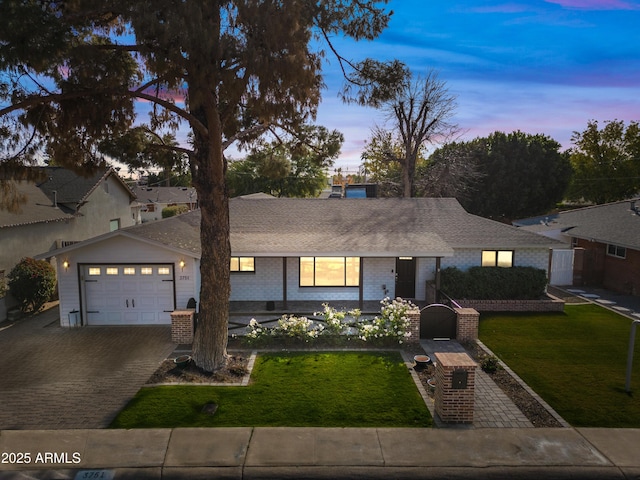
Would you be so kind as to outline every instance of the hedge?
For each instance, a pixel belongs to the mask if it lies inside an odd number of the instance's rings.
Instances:
[[[46,260],[35,260],[26,256],[11,271],[8,276],[8,287],[12,295],[18,302],[22,312],[37,312],[54,295],[56,286],[56,274],[54,269]]]
[[[163,208],[161,214],[163,219],[172,217],[181,214],[188,212],[188,207],[185,205],[178,205],[174,206],[171,206]]]
[[[545,270],[529,267],[513,267],[509,268],[497,267],[472,267],[466,271],[462,271],[455,267],[450,267],[442,270],[441,275],[441,289],[445,294],[454,299],[495,300],[523,300],[538,299],[545,295],[547,279]]]

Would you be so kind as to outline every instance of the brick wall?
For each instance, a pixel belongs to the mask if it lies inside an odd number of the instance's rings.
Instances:
[[[406,313],[410,320],[410,328],[411,336],[407,340],[408,343],[419,343],[420,339],[420,310],[412,310]]]
[[[477,364],[465,353],[448,353],[438,352],[434,354],[436,362],[435,377],[436,382],[435,395],[435,412],[444,423],[459,423],[468,424],[473,423],[474,416],[475,374]],[[459,373],[466,377],[466,385],[462,388],[456,388],[455,379]]]
[[[457,315],[457,339],[459,342],[474,341],[478,339],[479,314],[478,311],[472,308],[455,308],[454,310]]]
[[[457,316],[456,339],[461,342],[478,340],[478,333],[479,314],[476,310],[469,308],[456,308],[455,311]],[[420,339],[420,312],[418,309],[407,312],[410,322],[410,329],[411,335],[407,340],[408,343],[419,343]]]
[[[565,301],[550,296],[548,300],[461,300],[457,299],[454,301],[462,307],[474,309],[481,312],[563,312]]]
[[[195,309],[190,309],[188,310],[177,310],[171,313],[171,334],[173,343],[182,344],[193,344],[194,328],[194,321]]]

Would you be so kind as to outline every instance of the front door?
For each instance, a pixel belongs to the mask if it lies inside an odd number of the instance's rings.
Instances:
[[[415,298],[416,259],[413,257],[398,257],[396,260],[396,273],[395,296],[403,298]]]

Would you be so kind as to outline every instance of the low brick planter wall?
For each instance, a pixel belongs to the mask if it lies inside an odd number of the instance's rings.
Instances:
[[[564,312],[565,301],[549,295],[547,299],[535,300],[453,300],[460,306],[466,308],[472,308],[480,312]]]

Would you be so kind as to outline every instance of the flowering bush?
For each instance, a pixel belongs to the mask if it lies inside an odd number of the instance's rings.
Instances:
[[[305,317],[299,317],[292,315],[284,315],[278,320],[278,324],[274,327],[263,327],[252,317],[247,328],[247,332],[246,337],[250,343],[267,338],[291,338],[306,341],[318,338],[322,333],[324,329],[323,325],[314,326],[313,321]]]
[[[410,328],[410,320],[407,314],[407,311],[418,308],[412,302],[399,298],[392,301],[387,297],[381,301],[382,306],[380,315],[369,321],[364,321],[359,324],[359,338],[364,341],[369,341],[379,339],[390,339],[395,340],[401,343],[411,335]]]
[[[10,292],[20,305],[20,309],[24,312],[37,312],[51,298],[55,291],[56,283],[56,277],[54,268],[47,262],[43,260],[36,261],[32,258],[23,258],[11,271],[8,276],[8,284]]]
[[[363,341],[376,341],[393,340],[401,343],[410,336],[410,322],[407,311],[418,308],[412,303],[400,298],[390,301],[388,297],[381,301],[382,306],[379,316],[369,320],[361,320],[361,311],[357,309],[347,311],[338,311],[327,303],[323,303],[323,312],[314,312],[314,315],[322,316],[326,325],[320,324],[314,325],[314,322],[306,317],[299,317],[292,315],[282,315],[275,327],[265,327],[252,318],[247,329],[246,339],[251,343],[255,343],[272,338],[284,338],[302,340],[306,342],[316,339],[321,336],[327,336],[331,337],[344,336],[349,340],[349,327],[353,327],[357,332],[357,338]],[[352,322],[346,319],[351,316]]]
[[[313,316],[322,315],[326,324],[325,332],[326,334],[339,335],[343,333],[346,326],[344,322],[346,315],[345,311],[338,311],[327,303],[323,303],[323,312],[315,312]]]

